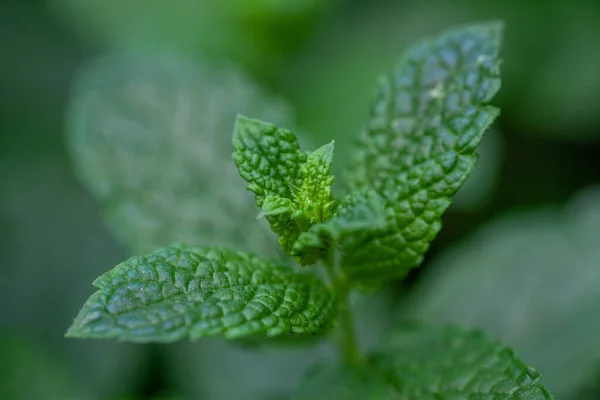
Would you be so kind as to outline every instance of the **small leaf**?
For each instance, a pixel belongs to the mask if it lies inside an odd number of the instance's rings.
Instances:
[[[233,157],[235,163],[242,178],[248,182],[248,190],[255,194],[257,205],[262,208],[268,196],[275,196],[280,199],[287,199],[291,202],[295,201],[295,191],[299,190],[303,182],[301,169],[307,157],[306,153],[301,150],[295,135],[291,131],[278,128],[272,124],[244,117],[239,115],[234,128],[233,145],[235,150]],[[279,242],[285,252],[289,253],[293,244],[300,233],[300,229],[290,214],[266,215],[272,229],[279,237]]]
[[[351,278],[361,285],[368,286],[393,278],[403,277],[410,269],[420,265],[429,246],[441,228],[441,216],[450,204],[452,198],[472,171],[477,159],[475,151],[485,131],[499,113],[497,109],[487,105],[500,87],[498,54],[502,29],[501,23],[487,23],[453,29],[409,49],[392,75],[382,80],[378,96],[371,111],[371,119],[360,141],[359,155],[349,182],[352,188],[373,188],[385,199],[390,215],[390,229],[372,238],[348,262],[348,271]]]
[[[262,209],[259,215],[259,218],[264,216],[284,214],[291,214],[294,210],[294,204],[291,199],[279,197],[278,195],[267,195],[262,205]]]
[[[435,400],[439,399],[456,400],[496,399],[509,400],[553,400],[552,396],[541,384],[539,374],[516,357],[511,349],[491,340],[484,333],[467,331],[452,327],[438,327],[418,325],[406,325],[394,329],[384,344],[361,366],[324,367],[319,371],[308,376],[295,400],[314,399],[328,399]]]
[[[120,340],[138,342],[170,342],[185,338],[195,339],[203,337],[221,335],[231,339],[259,334],[274,336],[286,333],[307,334],[316,332],[333,319],[334,305],[334,294],[316,277],[268,262],[249,254],[222,249],[189,246],[177,244],[144,256],[133,257],[98,278],[93,284],[101,290],[93,294],[85,304],[67,333],[68,337],[93,338],[116,338]]]
[[[307,219],[309,224],[311,224],[325,221],[332,217],[331,208],[334,202],[331,193],[331,189],[334,178],[330,173],[334,149],[334,141],[320,148],[309,154],[305,163],[302,168],[302,173],[303,181],[298,196],[298,207],[301,212],[303,217]]]
[[[301,234],[294,245],[294,254],[306,263],[313,263],[327,255],[327,249],[333,241],[342,246],[342,255],[341,266],[346,265],[346,259],[352,255],[362,244],[377,232],[385,229],[387,224],[383,199],[375,191],[366,191],[364,192],[355,192],[342,199],[333,218],[326,222],[313,225],[308,231]]]

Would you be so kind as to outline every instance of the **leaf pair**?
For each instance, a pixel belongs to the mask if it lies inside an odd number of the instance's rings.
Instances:
[[[271,124],[238,116],[234,132],[233,143],[235,151],[233,158],[240,174],[248,183],[248,190],[255,194],[257,204],[262,210],[260,215],[266,217],[272,229],[278,236],[278,242],[287,254],[294,255],[294,244],[302,232],[306,231],[311,225],[328,220],[332,214],[333,203],[331,193],[333,177],[330,173],[334,147],[333,142],[311,153],[307,153],[301,150],[296,137],[291,131],[278,128]]]
[[[333,178],[329,174],[333,145],[328,145],[309,155],[302,152],[292,133],[269,124],[244,118],[238,119],[234,141],[235,152],[234,159],[242,176],[249,184],[248,189],[256,195],[257,204],[262,208],[286,253],[297,256],[301,264],[310,264],[327,255],[329,242],[338,241],[345,236],[354,236],[348,243],[341,243],[343,256],[341,263],[350,281],[356,286],[366,288],[375,287],[390,279],[403,277],[410,269],[420,265],[430,244],[441,228],[441,216],[451,203],[451,199],[469,176],[477,160],[476,149],[484,133],[498,114],[498,110],[487,104],[500,88],[498,55],[502,30],[501,23],[489,23],[452,30],[409,50],[391,76],[383,78],[365,132],[361,137],[354,166],[347,179],[349,188],[361,191],[341,200],[339,205],[347,211],[338,217],[331,198],[330,184]],[[359,222],[352,219],[358,211],[351,207],[369,208],[370,217]]]

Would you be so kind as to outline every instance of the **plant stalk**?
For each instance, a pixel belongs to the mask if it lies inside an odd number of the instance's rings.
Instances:
[[[338,345],[340,354],[345,362],[351,365],[355,365],[359,363],[360,359],[360,353],[358,343],[354,326],[352,313],[349,306],[349,300],[350,288],[348,284],[347,279],[340,265],[338,245],[333,242],[330,247],[325,266],[329,280],[335,291],[340,309],[338,332],[339,340]]]

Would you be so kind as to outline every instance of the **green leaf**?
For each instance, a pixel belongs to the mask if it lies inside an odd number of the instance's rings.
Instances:
[[[300,229],[289,213],[283,214],[268,215],[273,203],[277,203],[279,207],[282,202],[295,203],[295,194],[303,184],[302,167],[307,157],[306,153],[301,150],[295,135],[291,131],[278,128],[272,124],[244,117],[238,116],[235,126],[233,140],[234,151],[233,158],[241,177],[248,182],[248,190],[255,194],[257,205],[262,208],[267,199],[267,217],[272,229],[279,237],[278,241],[286,253],[290,252],[291,247],[300,233]]]
[[[446,32],[431,40],[423,42],[409,49],[391,76],[382,79],[378,95],[371,111],[371,119],[360,141],[360,147],[353,174],[348,178],[352,188],[373,188],[384,198],[388,209],[392,211],[389,230],[372,238],[352,260],[347,269],[351,278],[363,285],[375,284],[388,279],[401,277],[422,262],[424,254],[441,228],[441,216],[451,203],[451,199],[472,171],[477,159],[475,151],[485,131],[499,113],[497,109],[487,105],[500,87],[498,51],[500,47],[502,24],[494,22],[457,28]]]
[[[336,370],[329,367],[308,378],[296,399],[349,399],[430,400],[496,399],[511,400],[550,400],[554,397],[540,384],[540,375],[514,355],[512,350],[488,338],[485,334],[475,331],[466,331],[453,327],[436,327],[413,324],[399,327],[393,330],[386,341],[369,359],[365,365],[353,368],[346,366]]]
[[[334,146],[334,141],[320,148],[309,154],[305,163],[302,167],[302,173],[303,181],[297,197],[299,211],[304,219],[310,224],[326,221],[332,216],[331,208],[334,202],[332,198],[331,189],[334,178],[330,171],[333,158]]]
[[[276,242],[265,221],[256,221],[256,209],[252,197],[240,190],[243,183],[230,159],[231,149],[230,135],[232,122],[239,111],[248,112],[283,123],[289,120],[289,109],[280,100],[268,97],[236,70],[227,68],[217,70],[176,55],[164,53],[125,53],[108,55],[85,66],[77,75],[68,115],[68,145],[78,175],[100,204],[110,229],[133,254],[142,254],[178,241],[231,247],[273,258],[278,256]]]
[[[249,254],[222,249],[202,247],[190,247],[180,243],[146,255],[134,257],[120,264],[94,281],[94,286],[100,289],[89,298],[67,333],[68,337],[95,338],[116,338],[120,340],[138,342],[170,342],[184,338],[197,339],[202,337],[222,335],[230,339],[259,334],[274,336],[286,333],[303,334],[314,333],[331,321],[335,309],[333,293],[316,277],[268,262]]]
[[[511,346],[540,370],[546,380],[548,388],[559,398],[572,399],[580,387],[596,379],[600,354],[600,244],[597,232],[600,225],[600,186],[581,191],[563,210],[552,209],[515,213],[501,217],[485,226],[467,240],[449,249],[433,260],[405,306],[405,314],[434,322],[446,322],[482,329]]]
[[[386,228],[387,224],[383,199],[375,191],[366,191],[362,192],[355,192],[342,199],[333,218],[326,222],[314,225],[307,231],[301,234],[294,245],[294,255],[308,263],[313,263],[319,259],[326,257],[329,246],[334,242],[342,247],[342,254],[341,265],[344,266],[353,253],[357,251],[363,243],[379,231]]]

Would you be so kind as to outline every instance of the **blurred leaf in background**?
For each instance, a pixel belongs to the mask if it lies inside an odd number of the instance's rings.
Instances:
[[[600,359],[600,242],[597,232],[600,221],[600,185],[583,191],[576,196],[563,211],[553,209],[525,212],[503,217],[489,224],[469,239],[444,253],[432,262],[408,303],[409,315],[438,323],[448,322],[483,329],[494,337],[513,347],[529,363],[537,366],[549,388],[557,398],[571,398],[580,387],[589,383],[594,376],[596,364]]]
[[[254,74],[263,78],[278,72],[284,59],[291,54],[303,43],[317,21],[331,10],[339,0],[184,0],[109,0],[86,2],[75,0],[46,0],[60,18],[77,29],[84,37],[108,49],[157,49],[176,50],[209,58],[227,58],[245,67]]]
[[[242,112],[289,127],[291,121],[289,106],[279,99],[268,97],[235,69],[216,69],[174,54],[154,53],[123,53],[110,55],[90,63],[78,75],[69,112],[69,145],[78,175],[102,205],[109,227],[132,254],[149,252],[177,241],[199,245],[220,245],[272,257],[277,256],[278,246],[264,219],[256,220],[260,210],[247,192],[232,160],[231,134],[236,115]]]

